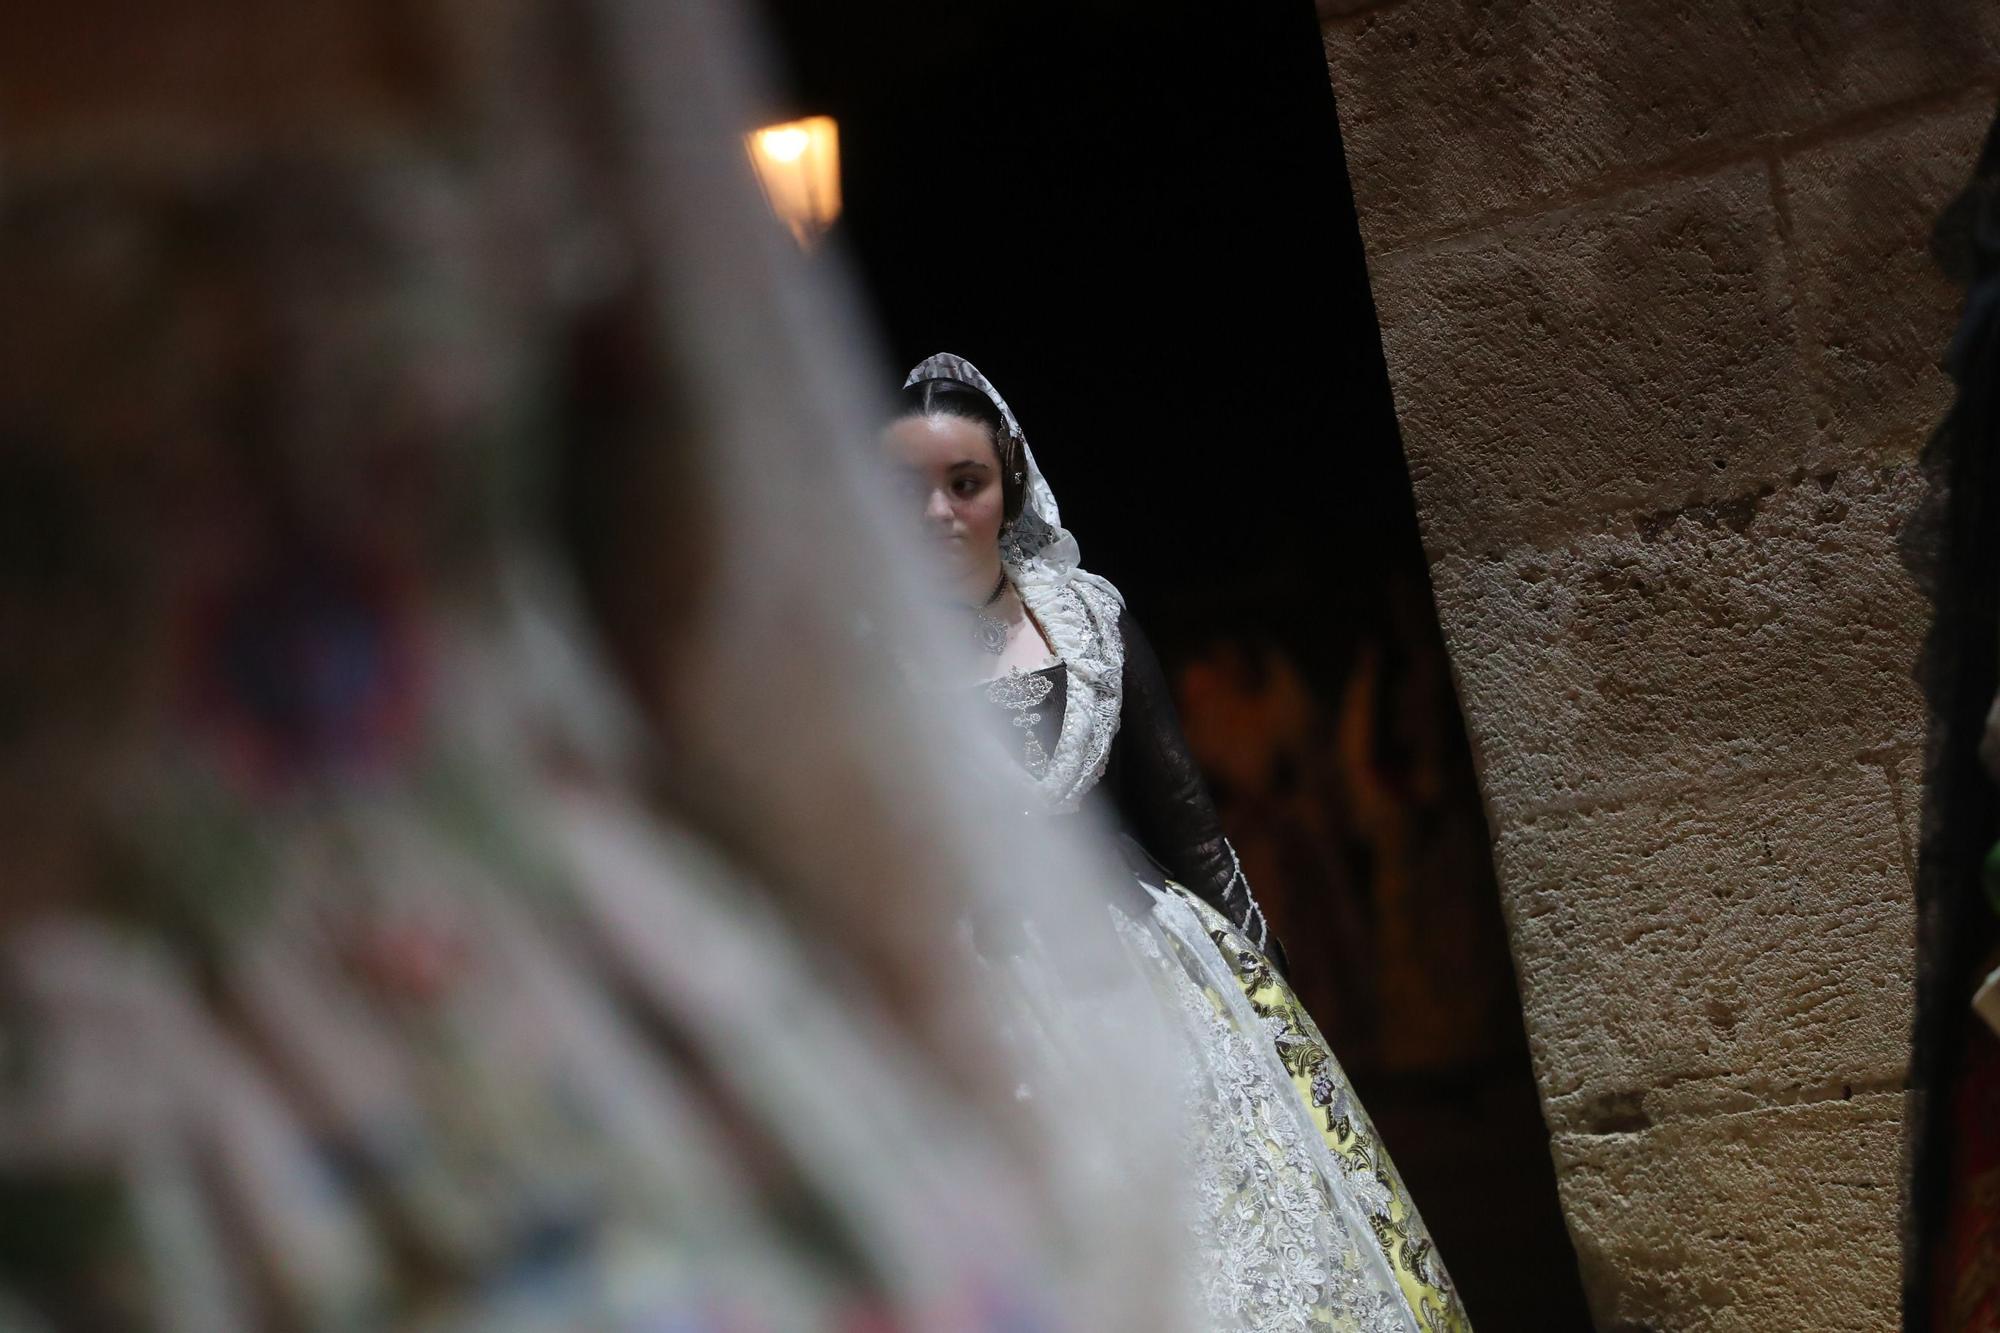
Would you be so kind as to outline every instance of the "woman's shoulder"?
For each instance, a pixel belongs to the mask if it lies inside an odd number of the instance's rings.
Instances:
[[[1116,672],[1123,663],[1124,634],[1119,621],[1125,605],[1114,587],[1094,576],[1080,573],[1053,589],[1045,589],[1027,600],[1053,654],[1070,664],[1072,669],[1098,676]]]
[[[1109,581],[1095,575],[1079,574],[1068,582],[1062,590],[1062,598],[1075,606],[1094,621],[1107,627],[1116,627],[1123,624],[1128,613],[1123,595]]]
[[[1120,592],[1107,582],[1098,580],[1099,587],[1086,585],[1078,588],[1090,615],[1105,635],[1115,639],[1122,648],[1137,647],[1143,649],[1148,642],[1140,623]]]

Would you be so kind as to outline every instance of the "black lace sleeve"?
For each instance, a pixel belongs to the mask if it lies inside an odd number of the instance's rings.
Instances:
[[[1118,621],[1125,649],[1121,719],[1107,774],[1122,823],[1167,873],[1222,912],[1283,971],[1283,952],[1252,895],[1235,852],[1221,830],[1216,811],[1181,729],[1164,673],[1149,643],[1127,610]]]

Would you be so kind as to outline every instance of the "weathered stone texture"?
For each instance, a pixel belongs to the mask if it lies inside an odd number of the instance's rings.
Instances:
[[[1604,1333],[1770,1333],[1774,1330],[1813,1330],[1817,1333],[1882,1333],[1899,1327],[1899,1196],[1902,1093],[1856,1094],[1852,1099],[1771,1109],[1609,1136],[1561,1135],[1553,1143],[1563,1199],[1598,1328]]]
[[[1912,902],[1916,893],[1916,874],[1924,798],[1925,754],[1919,747],[1897,749],[1888,759],[1885,768],[1897,800],[1901,843]]]
[[[1687,510],[1579,538],[1554,549],[1523,545],[1497,556],[1446,556],[1432,566],[1441,615],[1496,830],[1539,810],[1643,794],[1734,773],[1815,766],[1920,738],[1923,710],[1911,670],[1928,613],[1895,556],[1895,530],[1922,490],[1913,465],[1810,478],[1743,501]]]
[[[1459,240],[1403,252],[1374,265],[1373,282],[1403,435],[1431,554],[1504,549],[1515,542],[1598,526],[1606,511],[1664,509],[1714,496],[1741,495],[1798,467],[1822,471],[1842,461],[1809,431],[1785,264],[1767,167],[1749,163],[1714,175],[1671,181]]]
[[[1957,310],[1925,251],[1931,220],[1969,170],[2000,79],[2000,6],[1987,1],[1605,0],[1558,6],[1519,0],[1399,0],[1326,17],[1326,47],[1438,604],[1488,803],[1527,1019],[1565,1203],[1601,1328],[1623,1333],[1896,1327],[1903,1099],[1915,959],[1912,874],[1925,710],[1912,675],[1930,609],[1902,566],[1896,535],[1924,490],[1912,461],[1950,392],[1937,367]]]
[[[1952,386],[1940,367],[1944,334],[1955,325],[1961,296],[1926,253],[1929,234],[1939,212],[1960,189],[1994,113],[1994,95],[1982,92],[1944,111],[1901,122],[1855,139],[1825,144],[1784,157],[1779,169],[1795,242],[1801,324],[1806,338],[1807,374],[1815,425],[1828,450],[1869,444],[1912,455],[1935,427],[1949,404]]]
[[[1364,234],[1372,253],[1383,254],[1424,235],[1459,229],[1486,215],[1572,194],[1591,182],[1810,128],[1892,104],[1961,87],[2000,69],[2000,8],[1985,0],[1836,0],[1812,5],[1786,0],[1724,0],[1700,5],[1668,0],[1558,5],[1522,0],[1406,0],[1402,4],[1328,22],[1325,39]]]
[[[1505,831],[1496,856],[1506,890],[1526,1020],[1552,1131],[1601,1133],[1773,1104],[1839,1098],[1845,1089],[1900,1087],[1906,1075],[1914,943],[1895,802],[1883,768],[1851,761],[1819,769],[1753,778],[1602,810],[1546,816]]]

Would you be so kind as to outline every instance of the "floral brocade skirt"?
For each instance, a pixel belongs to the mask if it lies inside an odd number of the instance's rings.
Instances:
[[[1211,1090],[1200,1160],[1204,1296],[1217,1327],[1347,1333],[1470,1333],[1471,1324],[1412,1199],[1334,1054],[1289,985],[1256,947],[1218,912],[1177,883],[1152,889],[1155,916],[1180,966],[1169,968],[1189,1019],[1201,1037]]]
[[[935,1116],[935,1087],[866,1009],[826,981],[785,923],[699,838],[592,795],[509,813],[536,860],[494,853],[396,805],[357,819],[298,822],[232,899],[200,880],[181,918],[151,909],[157,894],[12,921],[0,934],[0,1329],[8,1333],[600,1333],[639,1329],[697,1333],[1045,1333],[1071,1328],[1047,1293],[1039,1239],[977,1126]],[[348,850],[368,874],[335,874],[315,855],[323,840]],[[514,863],[548,871],[509,879]]]

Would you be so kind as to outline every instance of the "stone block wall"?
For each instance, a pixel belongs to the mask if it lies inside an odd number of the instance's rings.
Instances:
[[[1957,302],[1925,251],[1931,221],[1967,175],[2000,90],[2000,8],[1985,0],[1725,0],[1696,6],[1660,0],[1319,0],[1323,33],[1434,589],[1477,755],[1559,1185],[1599,1328],[1611,1331],[1885,1330],[1898,1326],[1905,1094],[1914,967],[1913,863],[1925,708],[1912,674],[1930,610],[1898,563],[1895,536],[1922,491],[1913,458],[1950,399],[1939,363]]]

